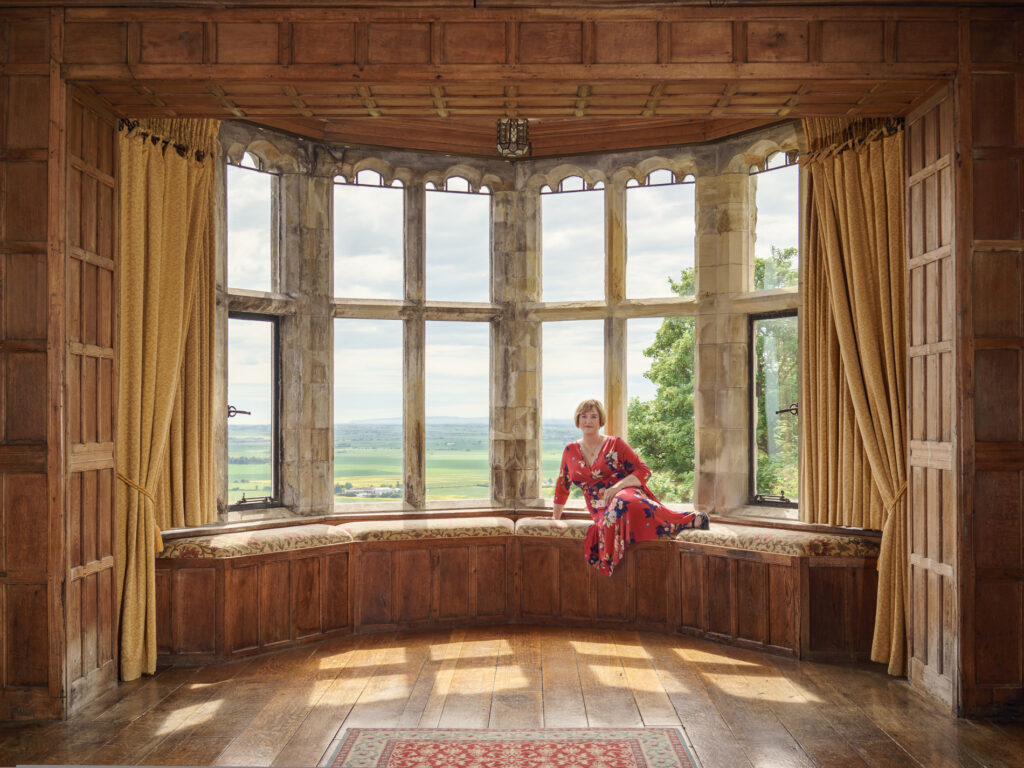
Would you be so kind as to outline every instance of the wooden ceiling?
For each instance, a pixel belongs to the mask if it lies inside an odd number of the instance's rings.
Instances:
[[[369,7],[302,7],[283,2],[284,8],[71,7],[64,10],[63,65],[67,76],[127,117],[209,117],[246,120],[324,140],[495,156],[495,118],[530,118],[534,156],[713,140],[784,119],[809,116],[866,117],[904,114],[956,71],[958,24],[954,7],[825,6],[608,8],[555,6],[550,8],[373,5]]]
[[[611,83],[536,82],[504,86],[486,82],[454,85],[390,84],[352,84],[335,82],[249,83],[178,81],[152,82],[90,82],[90,90],[121,113],[139,117],[199,116],[248,120],[317,139],[447,150],[454,144],[470,154],[494,154],[495,120],[500,117],[530,118],[534,156],[571,153],[584,141],[587,151],[712,140],[796,116],[842,116],[857,117],[904,114],[929,86],[921,81],[881,81],[808,82],[786,81]]]

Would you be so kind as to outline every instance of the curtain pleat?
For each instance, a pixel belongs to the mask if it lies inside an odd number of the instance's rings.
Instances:
[[[813,471],[805,473],[801,499],[805,517],[810,522],[883,529],[879,569],[879,585],[872,659],[886,663],[891,674],[904,675],[906,662],[905,591],[906,554],[906,430],[905,271],[903,203],[904,188],[903,132],[890,125],[866,121],[808,120],[804,125],[811,151],[802,159],[810,181],[807,201],[808,239],[804,286],[804,333],[801,344],[804,403],[802,426],[805,455],[812,457]]]
[[[119,479],[116,508],[116,550],[121,678],[128,681],[156,670],[155,581],[154,556],[161,549],[160,526],[166,515],[158,512],[159,487],[166,473],[173,422],[185,419],[176,415],[186,343],[202,267],[211,243],[213,159],[219,125],[216,121],[159,121],[161,125],[139,125],[121,135],[119,151],[120,223],[117,462]],[[195,151],[206,154],[205,162],[196,161]],[[177,152],[174,143],[184,144],[189,151]]]
[[[215,521],[217,516],[214,471],[212,409],[213,375],[213,341],[215,310],[215,251],[213,226],[209,226],[207,247],[200,252],[196,288],[192,304],[170,431],[170,442],[166,456],[156,512],[158,526],[162,529],[203,525]]]

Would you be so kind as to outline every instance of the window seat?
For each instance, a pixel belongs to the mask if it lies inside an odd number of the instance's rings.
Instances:
[[[675,537],[632,545],[612,579],[600,575],[583,561],[581,544],[590,520],[490,516],[321,523],[173,538],[157,557],[158,650],[164,662],[193,663],[236,658],[337,635],[471,624],[525,623],[624,628],[687,634],[799,658],[865,658],[870,650],[876,583],[877,540],[867,537],[713,522],[708,530],[683,530]]]
[[[344,527],[321,524],[305,524],[284,527],[220,533],[209,533],[198,536],[173,539],[165,543],[163,551],[156,556],[159,558],[216,558],[235,557],[301,549],[347,542],[353,539],[352,534]]]
[[[674,536],[675,541],[744,550],[800,556],[849,557],[877,557],[879,546],[877,539],[869,537],[797,531],[788,529],[719,523],[713,520],[708,529],[684,529]],[[516,523],[516,536],[541,536],[583,540],[590,525],[590,520],[570,519],[554,520],[550,518],[520,518]]]
[[[511,535],[515,533],[515,523],[507,517],[466,517],[464,518],[431,518],[407,520],[360,521],[339,524],[337,528],[344,530],[356,541],[396,541],[432,538],[457,538]]]

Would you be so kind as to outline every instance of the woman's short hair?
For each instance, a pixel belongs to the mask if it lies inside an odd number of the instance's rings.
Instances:
[[[599,400],[591,398],[582,401],[576,408],[574,414],[574,422],[576,427],[579,427],[579,421],[582,414],[589,410],[593,409],[597,411],[599,419],[599,426],[604,426],[607,419],[606,413],[602,404]]]

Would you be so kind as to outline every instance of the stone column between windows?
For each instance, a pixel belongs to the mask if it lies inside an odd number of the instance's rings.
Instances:
[[[751,288],[752,218],[750,196],[750,176],[746,173],[729,173],[716,176],[699,177],[696,186],[697,228],[696,251],[697,275],[696,355],[695,432],[696,483],[694,501],[697,508],[705,511],[723,513],[745,505],[748,499],[749,460],[748,455],[749,430],[748,371],[749,359],[746,314],[733,307],[733,300]]]
[[[280,265],[280,293],[294,297],[294,312],[280,319],[281,403],[281,495],[283,504],[301,515],[315,515],[333,512],[333,401],[332,380],[333,340],[331,219],[333,206],[332,179],[302,173],[283,173],[279,182],[281,222],[278,253],[289,254]]]
[[[608,420],[605,429],[605,434],[626,437],[627,427],[627,398],[626,379],[627,353],[626,319],[616,316],[615,309],[625,299],[626,281],[627,236],[625,227],[626,211],[626,189],[624,180],[618,180],[605,186],[604,195],[606,268],[605,277],[605,296],[609,312],[604,322],[605,400]]]
[[[502,308],[492,330],[491,423],[491,494],[496,504],[518,507],[537,505],[540,500],[540,449],[541,428],[539,402],[541,366],[539,321],[527,319],[527,306],[540,300],[540,202],[538,194],[520,188],[515,190],[499,190],[492,193],[492,298]]]
[[[424,182],[418,181],[406,186],[404,192],[405,222],[404,235],[404,298],[409,305],[403,324],[403,431],[404,501],[415,508],[423,507],[426,495],[425,478],[425,320],[424,316],[425,284],[426,201]]]

